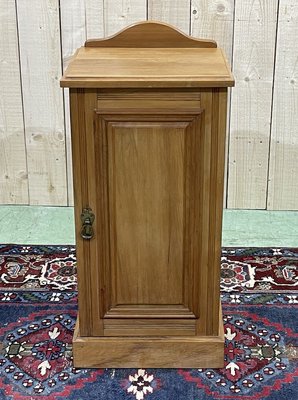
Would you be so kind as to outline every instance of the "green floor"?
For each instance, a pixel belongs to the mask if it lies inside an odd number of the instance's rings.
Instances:
[[[0,206],[0,243],[39,244],[74,244],[74,233],[73,208],[62,207],[10,206]],[[225,210],[224,214],[223,233],[223,246],[251,246],[298,247],[298,212],[273,211],[231,210]]]

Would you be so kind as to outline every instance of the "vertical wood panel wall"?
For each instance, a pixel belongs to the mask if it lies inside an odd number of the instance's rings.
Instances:
[[[73,205],[71,146],[68,91],[59,88],[59,79],[75,49],[83,44],[87,38],[108,36],[132,23],[148,19],[167,22],[194,36],[215,39],[224,49],[233,69],[236,79],[236,87],[231,91],[228,124],[226,185],[225,202],[228,208],[298,210],[298,53],[296,48],[298,39],[298,4],[296,0],[115,0],[31,0],[30,7],[27,0],[0,0],[0,48],[1,52],[0,75],[0,204]]]

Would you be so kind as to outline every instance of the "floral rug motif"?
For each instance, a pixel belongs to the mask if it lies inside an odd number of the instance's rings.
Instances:
[[[0,245],[0,289],[9,287],[15,290],[25,290],[29,289],[46,291],[51,290],[61,291],[66,290],[76,290],[76,259],[74,246],[42,246]],[[225,247],[222,251],[221,272],[222,291],[254,291],[259,292],[263,291],[298,290],[298,249],[240,248],[230,249]]]
[[[0,245],[0,399],[27,400],[31,399],[61,400],[66,398],[72,400],[135,400],[176,400],[247,399],[293,400],[298,398],[298,386],[294,379],[298,377],[297,290],[298,249],[252,249],[246,248],[222,249],[222,288],[221,297],[224,317],[225,345],[225,366],[221,369],[143,369],[141,365],[136,369],[75,369],[72,363],[72,337],[77,311],[75,248],[71,246],[32,246]]]
[[[72,246],[50,246],[43,252],[47,246],[41,246],[41,249],[36,246],[18,246],[0,245],[0,287],[4,288],[9,287],[15,290],[24,290],[28,289],[43,290],[76,290],[76,267],[75,248]]]
[[[222,250],[221,271],[221,288],[225,291],[252,291],[256,292],[279,291],[289,290],[291,291],[298,290],[298,249],[285,249],[277,248],[273,249],[263,248],[240,248],[230,249],[226,248]]]

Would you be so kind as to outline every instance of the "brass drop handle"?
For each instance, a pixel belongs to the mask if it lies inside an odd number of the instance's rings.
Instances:
[[[82,225],[80,233],[82,238],[86,240],[89,240],[93,238],[94,234],[94,230],[92,226],[93,223],[95,219],[95,216],[91,209],[91,208],[86,207],[88,208],[84,208],[81,214],[81,219]]]

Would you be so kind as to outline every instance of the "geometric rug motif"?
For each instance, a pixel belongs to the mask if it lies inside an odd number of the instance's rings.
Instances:
[[[72,399],[89,399],[89,387],[103,399],[166,399],[170,398],[185,399],[243,399],[247,396],[252,399],[273,398],[273,394],[279,393],[279,399],[285,398],[288,389],[294,390],[293,381],[297,373],[296,353],[298,337],[291,328],[275,321],[276,305],[271,305],[269,313],[273,318],[264,317],[257,313],[238,305],[224,305],[225,365],[223,369],[159,369],[119,369],[115,370],[89,369],[77,369],[72,366],[72,337],[76,317],[75,302],[66,311],[63,302],[55,305],[55,314],[49,310],[35,311],[6,325],[1,331],[3,347],[0,358],[1,374],[0,381],[7,398],[22,400],[43,397],[50,400],[65,397]],[[176,397],[168,397],[174,386],[177,391]],[[286,311],[283,305],[282,312],[289,317],[291,309]],[[15,315],[14,304],[10,302],[11,314]],[[111,386],[115,397],[110,397]]]
[[[297,292],[297,271],[292,267],[298,264],[298,249],[222,249],[222,287],[221,296],[224,319],[225,347],[225,366],[221,369],[144,369],[141,365],[134,369],[75,369],[72,363],[72,338],[77,311],[76,273],[75,250],[74,246],[24,246],[0,245],[1,268],[0,297],[0,399],[95,400],[185,400],[238,399],[291,400],[298,399],[298,386],[294,379],[298,377]]]
[[[3,384],[8,384],[6,394],[13,394],[16,399],[22,392],[29,396],[43,395],[47,395],[47,398],[54,394],[64,395],[69,394],[68,381],[75,377],[77,387],[83,377],[85,383],[94,380],[95,377],[102,374],[102,370],[83,370],[75,369],[72,365],[72,339],[75,321],[75,313],[69,314],[53,314],[47,315],[43,312],[34,312],[26,318],[21,318],[16,322],[9,324],[3,329],[2,350],[3,355],[0,359],[0,365],[2,369]],[[15,393],[17,387],[19,394]]]
[[[187,382],[195,382],[198,387],[203,389],[207,395],[213,394],[214,398],[229,398],[234,395],[243,398],[246,394],[260,400],[264,396],[270,396],[272,392],[280,388],[283,383],[292,383],[297,371],[294,363],[290,362],[288,353],[291,345],[294,350],[297,345],[297,335],[290,329],[286,329],[285,333],[282,324],[271,323],[267,318],[261,318],[257,315],[243,310],[239,313],[235,311],[224,315],[225,329],[225,367],[221,369],[180,370],[179,372]]]

